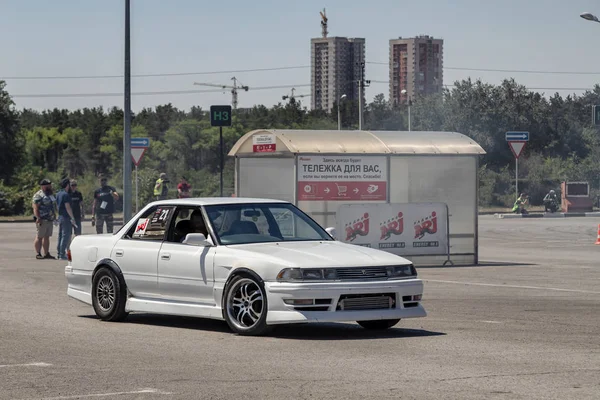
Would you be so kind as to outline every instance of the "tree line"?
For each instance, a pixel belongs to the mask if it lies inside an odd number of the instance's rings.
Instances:
[[[514,158],[505,140],[505,132],[513,130],[530,131],[530,138],[519,166],[520,186],[529,194],[533,204],[540,203],[545,191],[558,188],[562,180],[584,180],[590,182],[594,195],[600,188],[600,154],[598,130],[592,123],[592,106],[600,103],[600,85],[580,95],[561,96],[557,93],[549,97],[529,89],[508,78],[498,86],[468,79],[456,82],[453,88],[444,90],[441,94],[415,98],[411,109],[411,127],[417,136],[419,131],[454,131],[467,135],[479,143],[488,153],[481,158],[480,179],[480,205],[485,206],[509,206],[514,200]],[[0,214],[7,215],[30,213],[30,201],[40,179],[47,177],[56,182],[66,176],[77,179],[88,206],[99,175],[108,176],[113,186],[122,187],[122,160],[123,110],[116,107],[105,109],[101,107],[79,109],[17,110],[4,82],[0,81]],[[191,182],[194,196],[212,196],[218,194],[219,149],[218,128],[211,128],[207,111],[197,106],[185,111],[168,104],[135,112],[132,121],[132,137],[151,137],[151,144],[139,169],[140,202],[151,200],[153,183],[160,172],[167,172],[172,180],[171,189],[174,196],[176,180],[183,175]],[[270,108],[260,105],[247,109],[238,109],[233,118],[233,127],[224,129],[225,150],[230,149],[241,136],[250,130],[264,128],[287,129],[337,129],[337,105],[331,113],[309,110],[299,101],[294,98]],[[407,130],[407,106],[394,107],[379,93],[365,108],[363,130]],[[340,106],[343,129],[358,129],[358,102],[343,101]],[[227,158],[225,168],[225,195],[233,194],[233,159]]]

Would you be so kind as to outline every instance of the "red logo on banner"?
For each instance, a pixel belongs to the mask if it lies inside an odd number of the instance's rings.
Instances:
[[[431,215],[416,222],[414,226],[415,232],[415,239],[421,239],[427,234],[433,234],[437,233],[437,216],[436,212],[432,212]]]
[[[369,213],[364,213],[363,217],[350,223],[345,225],[346,237],[346,241],[353,241],[358,236],[367,236],[369,232]]]
[[[393,235],[402,235],[404,227],[403,214],[402,212],[398,212],[397,216],[394,217],[380,224],[381,234],[380,240],[387,240]]]
[[[274,144],[254,144],[253,147],[253,152],[275,152],[276,150],[276,144],[272,143]]]

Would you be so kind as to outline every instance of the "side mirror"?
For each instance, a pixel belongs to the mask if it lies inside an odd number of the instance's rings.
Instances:
[[[203,247],[209,247],[213,246],[213,245],[212,241],[207,239],[207,238],[204,234],[200,233],[190,233],[189,235],[188,233],[182,243],[184,244]]]
[[[336,230],[337,229],[333,227],[329,227],[325,229],[327,233],[331,236],[336,240],[337,240]]]

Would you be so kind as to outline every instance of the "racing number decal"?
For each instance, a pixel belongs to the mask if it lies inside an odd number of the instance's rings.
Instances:
[[[170,213],[171,209],[172,208],[162,209],[159,208],[155,213],[153,218],[151,222],[153,224],[160,222],[162,226],[163,225],[167,219]]]

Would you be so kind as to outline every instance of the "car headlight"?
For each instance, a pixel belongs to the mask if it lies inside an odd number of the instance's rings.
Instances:
[[[281,270],[279,274],[277,276],[277,280],[284,281],[289,281],[302,280],[302,273],[300,269],[298,268],[287,268],[282,270]]]
[[[407,265],[397,266],[393,266],[387,267],[387,272],[388,278],[403,278],[417,276],[417,271],[411,263]]]
[[[321,269],[311,269],[289,268],[281,270],[277,276],[277,280],[282,281],[294,281],[315,280],[332,279],[331,274],[327,275],[329,277],[325,279],[325,270]]]

